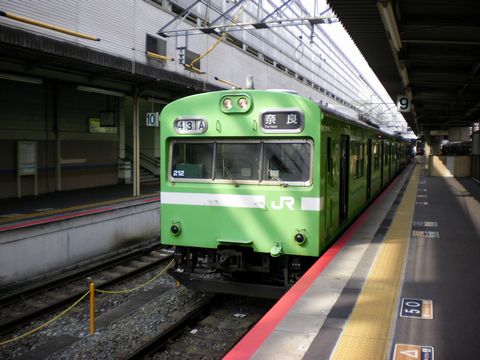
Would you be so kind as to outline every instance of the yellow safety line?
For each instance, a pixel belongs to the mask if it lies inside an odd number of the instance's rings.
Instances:
[[[154,194],[147,194],[139,197],[127,197],[111,200],[101,202],[93,203],[82,205],[66,208],[58,209],[42,212],[29,213],[7,218],[0,220],[0,224],[7,223],[15,222],[21,220],[32,218],[42,217],[46,217],[55,214],[61,213],[65,213],[88,208],[93,208],[101,206],[110,205],[117,203],[128,201],[132,201],[149,197]]]
[[[391,338],[391,325],[401,286],[400,281],[409,240],[419,178],[419,166],[416,166],[401,202],[397,210],[391,225],[380,248],[376,258],[348,321],[332,355],[331,359],[340,360],[377,359],[382,360],[386,358]]]

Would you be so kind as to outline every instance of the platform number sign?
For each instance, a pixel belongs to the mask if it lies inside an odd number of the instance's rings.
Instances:
[[[158,118],[159,113],[157,112],[153,112],[151,113],[147,113],[146,116],[146,126],[149,127],[159,127]]]
[[[411,108],[411,98],[405,95],[400,95],[398,96],[397,97],[397,107],[398,111],[403,112],[410,112]]]

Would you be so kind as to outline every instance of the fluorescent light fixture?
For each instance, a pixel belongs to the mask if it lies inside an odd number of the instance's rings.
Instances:
[[[154,103],[163,104],[165,105],[171,102],[171,100],[162,99],[153,97],[148,97],[146,100],[149,102]]]
[[[405,67],[400,67],[400,74],[404,88],[408,87],[409,85],[409,80],[408,73]]]
[[[27,83],[36,84],[42,84],[43,80],[38,78],[24,76],[12,74],[4,73],[0,73],[0,79],[15,81]]]
[[[394,12],[390,1],[386,2],[380,0],[377,4],[382,20],[386,29],[390,35],[390,41],[395,50],[398,51],[402,48],[402,42],[399,33],[396,21]]]
[[[411,99],[413,98],[413,94],[411,89],[410,87],[406,87],[405,90],[407,96]]]
[[[77,89],[78,91],[82,91],[86,92],[95,93],[120,97],[122,97],[126,95],[122,92],[105,89],[87,86],[79,85],[78,84]]]

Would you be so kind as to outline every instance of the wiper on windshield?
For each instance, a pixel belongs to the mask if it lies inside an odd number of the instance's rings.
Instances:
[[[279,177],[279,171],[277,170],[269,170],[269,176],[270,178],[275,180],[279,182],[281,186],[286,187],[289,185]]]
[[[225,166],[223,166],[224,173],[227,174],[227,175],[235,186],[236,187],[240,186],[239,185],[235,179],[233,177],[231,173],[227,167]]]

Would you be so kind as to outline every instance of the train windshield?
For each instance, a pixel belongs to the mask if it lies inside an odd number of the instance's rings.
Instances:
[[[232,142],[214,141],[210,142],[178,141],[174,142],[171,148],[170,181],[192,181],[231,182],[236,185],[240,183],[264,183],[270,185],[284,185],[288,184],[307,185],[311,179],[311,157],[312,145],[310,141],[302,140],[294,141],[258,141]]]

